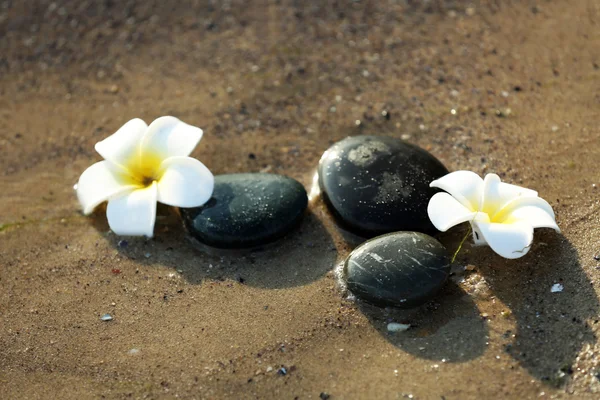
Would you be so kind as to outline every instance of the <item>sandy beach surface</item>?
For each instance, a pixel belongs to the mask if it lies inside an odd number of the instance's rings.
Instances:
[[[597,0],[427,1],[319,1],[1,0],[0,9],[0,387],[3,399],[172,399],[597,399],[600,395],[600,350],[599,335],[600,243],[600,4]],[[562,233],[539,229],[529,255],[517,260],[504,260],[486,247],[463,246],[451,280],[433,302],[414,310],[381,309],[349,300],[338,286],[333,270],[358,243],[341,232],[320,199],[314,199],[300,228],[266,248],[242,252],[209,251],[191,246],[176,212],[160,208],[153,240],[120,238],[110,233],[103,208],[84,218],[72,188],[82,171],[100,158],[92,146],[135,116],[148,121],[169,114],[204,129],[204,138],[193,154],[216,174],[264,171],[289,175],[310,188],[320,155],[334,142],[350,135],[371,134],[398,137],[427,149],[451,169],[498,173],[505,181],[536,189],[554,208]],[[450,249],[455,249],[465,232],[463,226],[438,237]],[[385,326],[391,321],[412,324],[408,331],[389,334]],[[106,323],[99,318],[108,312],[114,319]],[[559,282],[564,290],[550,291]]]

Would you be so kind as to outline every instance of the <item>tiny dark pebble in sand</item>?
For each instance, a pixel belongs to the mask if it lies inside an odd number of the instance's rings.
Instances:
[[[125,240],[120,240],[118,243],[118,247],[122,248],[126,248],[128,246],[128,242]]]
[[[393,306],[401,308],[409,308],[418,306],[430,300],[443,285],[449,275],[450,269],[450,262],[445,247],[435,239],[425,234],[414,232],[398,232],[375,238],[366,242],[354,250],[345,261],[343,277],[349,290],[359,298],[370,303],[381,306]]]
[[[366,136],[348,137],[332,146],[323,154],[319,164],[319,183],[325,201],[342,226],[355,233],[368,237],[396,231],[417,231],[429,233],[436,232],[427,215],[427,203],[436,190],[428,187],[432,181],[446,175],[448,171],[439,160],[423,149],[398,139],[388,137]]]
[[[330,399],[331,396],[327,393],[325,392],[321,392],[319,396],[320,399],[322,400],[326,400]]]
[[[260,173],[247,174],[216,175],[213,196],[203,207],[180,209],[182,218],[189,233],[201,242],[219,248],[245,248],[261,245],[282,237],[296,226],[303,217],[308,201],[304,187],[294,179],[280,175]]]

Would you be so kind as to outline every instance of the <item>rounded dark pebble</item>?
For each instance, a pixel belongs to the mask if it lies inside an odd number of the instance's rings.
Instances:
[[[437,232],[427,216],[427,205],[430,199],[438,190],[428,187],[432,181],[446,175],[448,171],[441,162],[425,150],[396,138],[371,136],[356,136],[346,138],[330,147],[323,155],[319,164],[319,184],[325,201],[341,225],[352,232],[368,237],[372,237],[386,233],[398,231],[418,231],[428,233]]]
[[[349,290],[360,299],[379,306],[393,306],[401,308],[410,308],[418,306],[430,300],[443,285],[448,277],[450,270],[450,262],[445,247],[435,239],[427,235],[416,232],[397,232],[375,238],[364,243],[353,251],[345,261],[343,277]]]
[[[300,183],[289,177],[273,174],[250,173],[246,174],[233,174],[216,176],[213,195],[205,205],[195,208],[181,208],[180,212],[186,228],[190,234],[204,244],[220,248],[247,248],[264,244],[282,237],[297,225],[303,217],[308,201],[306,191]]]

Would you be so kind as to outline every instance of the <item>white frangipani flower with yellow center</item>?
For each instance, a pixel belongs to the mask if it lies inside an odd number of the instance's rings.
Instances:
[[[487,244],[498,254],[506,258],[512,259],[521,257],[528,252],[532,244],[534,228],[552,228],[560,233],[552,207],[533,190],[501,182],[500,178],[495,174],[489,174],[483,179],[472,171],[456,171],[432,182],[430,186],[442,189],[446,192],[437,193],[430,200],[428,207],[429,218],[438,230],[445,231],[454,226],[464,222],[471,222],[475,244],[480,245]]]
[[[212,194],[214,186],[214,177],[205,165],[196,159],[188,157],[202,137],[203,130],[184,123],[175,117],[165,116],[155,120],[149,126],[140,119],[134,119],[128,122],[112,135],[96,144],[95,149],[105,160],[94,164],[84,171],[76,186],[77,195],[85,215],[90,214],[101,202],[108,201],[107,218],[111,229],[118,235],[131,235],[152,237],[156,216],[156,201],[169,205],[181,207],[197,207],[207,202]]]

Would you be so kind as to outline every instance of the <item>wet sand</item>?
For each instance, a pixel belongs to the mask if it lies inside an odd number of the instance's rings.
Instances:
[[[330,2],[259,1],[253,2],[69,1],[0,1],[0,155],[0,391],[6,399],[156,398],[319,399],[461,399],[598,398],[600,391],[599,301],[600,253],[600,116],[600,4],[596,1],[394,1]],[[256,251],[205,253],[190,244],[175,213],[161,208],[153,240],[127,239],[127,247],[109,231],[103,210],[84,218],[71,188],[83,170],[99,159],[92,146],[135,116],[149,121],[168,114],[203,128],[206,134],[194,154],[215,173],[270,171],[295,177],[309,189],[320,154],[332,143],[349,135],[372,134],[399,137],[428,149],[449,168],[498,173],[504,180],[534,189],[553,206],[563,234],[537,229],[533,249],[521,260],[504,260],[488,249],[464,245],[451,281],[434,302],[410,311],[384,310],[348,300],[337,285],[333,269],[357,243],[342,234],[319,199],[312,201],[302,226],[279,242]],[[465,231],[458,227],[439,239],[454,250]],[[385,328],[389,320],[412,324],[411,330],[390,335]],[[550,292],[555,282],[564,285],[563,292]],[[109,322],[99,320],[107,312],[115,318]]]

